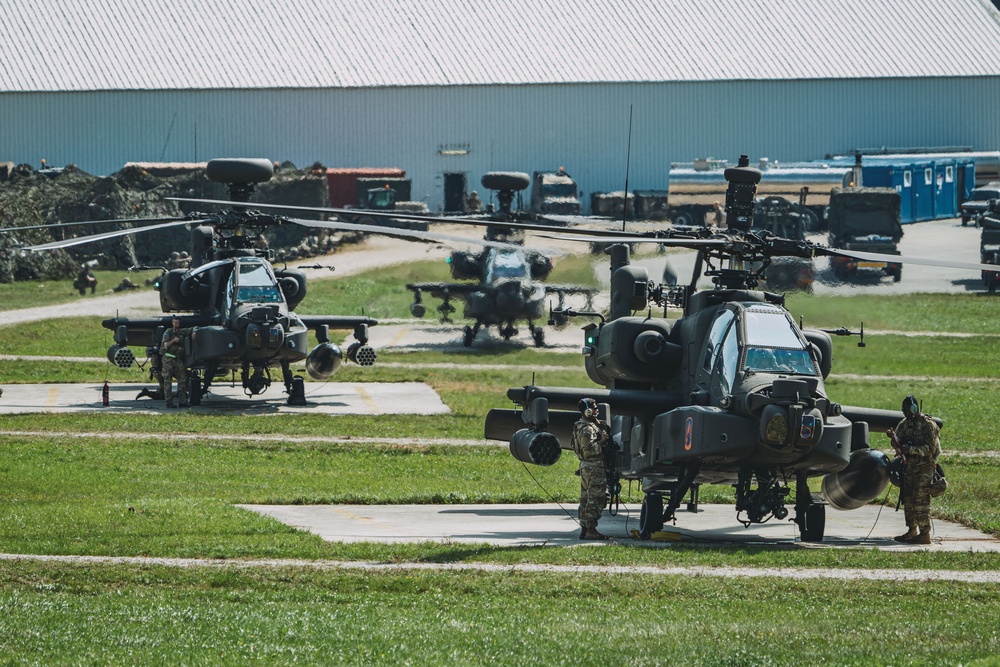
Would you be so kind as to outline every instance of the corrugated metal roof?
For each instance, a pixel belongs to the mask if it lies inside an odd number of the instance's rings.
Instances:
[[[0,39],[6,53],[0,60],[0,92],[53,91],[383,87],[612,82],[1000,76],[1000,15],[989,0],[589,0],[582,2],[539,0],[68,0],[33,0],[0,4]]]

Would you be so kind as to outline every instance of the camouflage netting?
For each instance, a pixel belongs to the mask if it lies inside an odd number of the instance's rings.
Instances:
[[[198,212],[213,213],[220,207],[167,201],[168,197],[229,200],[227,186],[208,181],[203,171],[171,176],[154,176],[139,167],[127,167],[107,177],[92,176],[72,165],[60,171],[37,172],[28,165],[18,165],[7,180],[0,183],[0,227],[18,227],[66,222],[112,220],[134,218],[175,218]],[[123,269],[142,264],[164,266],[173,263],[190,248],[190,232],[185,225],[45,252],[23,252],[20,247],[127,228],[132,223],[113,222],[95,225],[0,234],[0,283],[18,280],[70,278],[75,276],[82,263],[94,260],[104,269]],[[314,207],[329,207],[329,199],[325,168],[319,162],[302,171],[286,161],[276,172],[272,181],[258,185],[252,201]],[[336,243],[328,232],[292,224],[273,227],[263,232],[268,245],[284,258],[304,257],[331,251]],[[313,218],[318,216],[288,211],[290,217]]]

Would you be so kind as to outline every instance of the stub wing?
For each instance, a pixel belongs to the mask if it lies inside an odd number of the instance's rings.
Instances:
[[[473,283],[411,283],[406,285],[406,288],[416,293],[426,293],[433,297],[444,299],[453,297],[464,298],[468,295],[481,289],[480,285]]]
[[[591,298],[601,291],[600,289],[588,287],[580,285],[570,285],[544,284],[544,289],[547,294],[584,294]]]
[[[368,317],[360,316],[331,316],[321,315],[309,316],[298,315],[299,318],[305,326],[311,330],[315,330],[322,326],[326,326],[332,329],[343,330],[350,330],[357,329],[360,325],[370,326],[374,326],[378,324],[377,320]]]

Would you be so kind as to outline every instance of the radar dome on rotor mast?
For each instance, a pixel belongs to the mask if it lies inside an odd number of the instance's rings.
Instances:
[[[512,215],[512,205],[516,192],[526,189],[530,184],[531,180],[527,173],[519,172],[490,172],[482,175],[481,182],[483,187],[497,192],[497,196],[501,214]]]
[[[219,158],[208,161],[206,169],[206,176],[213,182],[224,183],[230,185],[230,195],[233,201],[247,201],[254,190],[254,184],[269,181],[274,175],[274,165],[270,160],[263,158]]]

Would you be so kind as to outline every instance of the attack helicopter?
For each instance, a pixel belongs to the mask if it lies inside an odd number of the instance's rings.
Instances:
[[[153,224],[30,246],[24,250],[43,251],[68,247],[125,235],[187,225],[191,227],[191,263],[187,268],[137,267],[162,269],[156,284],[163,313],[180,313],[181,326],[193,330],[185,345],[184,364],[190,369],[190,402],[196,406],[216,378],[239,372],[243,389],[249,397],[263,393],[271,384],[271,367],[279,366],[289,404],[305,404],[302,377],[293,375],[290,365],[303,359],[310,378],[328,380],[346,359],[365,367],[375,363],[377,354],[368,343],[368,328],[378,322],[365,316],[300,316],[293,312],[307,294],[306,274],[296,269],[272,267],[273,251],[254,244],[263,229],[288,222],[311,225],[311,221],[297,221],[236,206],[218,213],[197,213],[177,218],[142,219]],[[130,346],[146,347],[147,357],[156,358],[164,330],[170,327],[171,315],[146,319],[116,317],[103,320],[102,326],[112,331],[114,343],[107,351],[107,358],[118,367],[128,368],[137,362]],[[232,205],[248,202],[257,184],[271,179],[274,165],[266,159],[218,159],[207,162],[206,175],[210,180],[228,185]],[[352,330],[355,339],[344,352],[329,337],[329,329]],[[308,331],[314,331],[318,344],[308,352]],[[60,223],[49,227],[65,227],[81,223]]]
[[[451,303],[452,297],[464,301],[464,318],[473,320],[473,324],[464,327],[463,345],[469,348],[482,328],[494,325],[504,341],[518,334],[517,321],[525,320],[536,347],[544,346],[544,329],[535,323],[545,318],[549,307],[546,300],[553,294],[558,298],[557,310],[566,309],[566,295],[585,295],[587,309],[598,290],[580,285],[560,285],[543,283],[553,269],[551,258],[545,254],[523,247],[523,233],[507,225],[526,219],[518,212],[512,210],[514,193],[527,187],[530,182],[529,175],[518,172],[491,172],[483,175],[481,182],[485,188],[496,191],[500,210],[492,213],[480,223],[487,225],[485,240],[508,242],[506,246],[488,245],[478,252],[454,251],[448,259],[452,278],[464,282],[410,283],[405,286],[415,294],[409,311],[416,317],[423,317],[427,310],[422,298],[425,292],[443,301],[438,307],[441,322],[449,323],[456,309]],[[557,326],[566,326],[568,318],[560,317],[552,322]]]
[[[590,379],[602,388],[538,386],[511,387],[506,395],[518,408],[489,410],[484,429],[486,439],[509,440],[511,454],[520,461],[543,466],[555,464],[563,449],[572,449],[572,430],[582,398],[595,398],[610,432],[608,490],[614,502],[624,479],[639,481],[643,493],[639,536],[645,539],[673,520],[686,496],[688,510],[697,510],[700,484],[733,485],[737,518],[744,526],[789,518],[786,503],[795,485],[794,520],[802,542],[822,541],[828,505],[841,510],[858,508],[878,496],[889,482],[888,457],[870,445],[870,434],[897,424],[902,412],[841,405],[831,397],[823,383],[832,369],[832,335],[864,335],[847,329],[826,330],[802,328],[785,309],[783,295],[756,289],[773,257],[847,256],[885,262],[881,255],[838,250],[752,228],[756,187],[762,174],[742,155],[737,167],[727,169],[727,230],[668,229],[650,233],[582,231],[559,238],[588,242],[598,237],[611,246],[611,302],[609,315],[563,311],[565,317],[584,315],[599,319],[583,326],[585,368]],[[695,272],[689,285],[654,285],[644,267],[629,264],[629,244],[646,242],[697,250]],[[984,265],[892,256],[896,261],[982,270]],[[714,289],[696,290],[702,271],[714,282]],[[808,480],[822,476],[822,493],[812,494]],[[681,317],[667,317],[671,306],[682,311]],[[663,317],[653,317],[653,307],[663,308]]]

